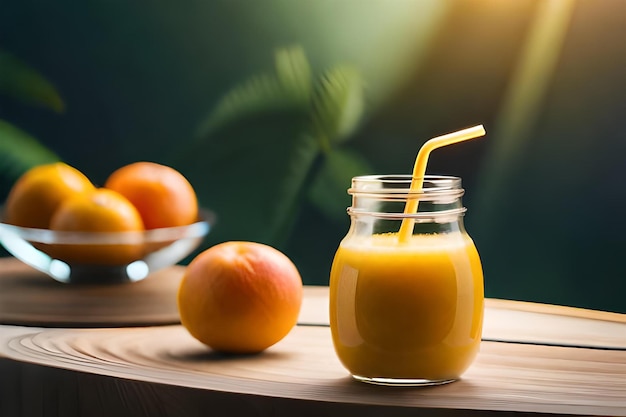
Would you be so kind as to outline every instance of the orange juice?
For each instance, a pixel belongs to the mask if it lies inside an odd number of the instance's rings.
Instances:
[[[355,378],[373,382],[440,383],[457,379],[470,366],[478,351],[481,337],[483,314],[483,277],[480,259],[471,237],[461,228],[448,233],[427,233],[411,235],[408,241],[399,241],[397,233],[377,233],[357,235],[351,233],[341,242],[332,265],[330,279],[330,321],[334,347],[341,362]]]

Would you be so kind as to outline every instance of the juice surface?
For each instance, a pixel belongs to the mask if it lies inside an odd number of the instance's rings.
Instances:
[[[470,237],[464,233],[454,233],[411,236],[408,242],[398,243],[398,234],[384,234],[344,239],[337,251],[331,270],[330,285],[330,319],[334,346],[340,360],[351,373],[360,377],[441,380],[456,379],[470,366],[479,348],[482,329],[484,293],[482,269],[479,256]]]

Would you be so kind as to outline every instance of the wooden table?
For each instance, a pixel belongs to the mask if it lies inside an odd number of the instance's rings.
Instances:
[[[168,416],[249,415],[272,416],[445,416],[562,414],[567,415],[626,416],[626,315],[504,300],[487,299],[483,344],[478,358],[461,380],[444,386],[421,388],[398,388],[374,386],[353,381],[334,355],[328,324],[328,288],[307,286],[299,323],[286,338],[260,355],[226,356],[213,353],[198,342],[176,323],[175,292],[183,267],[174,267],[141,283],[118,287],[120,295],[87,287],[62,286],[14,260],[2,259],[0,263],[0,374],[0,416]]]

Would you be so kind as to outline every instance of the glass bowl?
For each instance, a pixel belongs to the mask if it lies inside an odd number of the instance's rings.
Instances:
[[[153,229],[140,232],[120,232],[102,233],[57,231],[14,226],[6,223],[0,223],[0,242],[9,253],[26,264],[45,273],[55,280],[65,283],[111,283],[134,282],[142,280],[155,271],[175,264],[196,250],[214,223],[214,215],[209,211],[201,209],[198,221],[186,226]]]

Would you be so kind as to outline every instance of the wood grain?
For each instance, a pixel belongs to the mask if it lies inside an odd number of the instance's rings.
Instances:
[[[137,283],[102,285],[74,285],[62,284],[12,258],[0,259],[0,324],[12,324],[51,327],[120,327],[177,324],[179,319],[176,303],[176,293],[184,268],[177,266],[158,271],[146,279]],[[515,301],[487,299],[483,337],[485,340],[527,343],[534,343],[614,349],[626,349],[626,315],[567,307]],[[328,326],[328,287],[306,286],[306,293],[299,319],[299,324]]]
[[[155,272],[142,281],[135,283],[96,285],[62,284],[26,265],[14,258],[0,258],[0,323],[34,326],[59,327],[109,327],[154,325],[178,323],[179,319],[176,301],[176,293],[184,268],[178,265]]]
[[[626,352],[489,342],[483,342],[478,359],[461,380],[446,386],[419,389],[375,387],[353,381],[336,358],[332,346],[329,327],[298,326],[283,340],[262,354],[247,356],[230,356],[216,354],[190,337],[180,325],[118,329],[31,329],[27,332],[19,331],[2,338],[1,355],[15,363],[35,363],[43,367],[37,372],[45,374],[48,370],[58,368],[120,380],[131,380],[153,385],[178,387],[170,392],[168,402],[185,402],[193,390],[246,395],[251,402],[256,398],[272,398],[277,409],[283,401],[300,401],[303,410],[309,402],[327,403],[324,415],[334,415],[332,403],[354,406],[356,412],[358,404],[390,408],[388,415],[405,408],[420,408],[425,415],[437,415],[444,410],[451,415],[468,415],[468,411],[498,411],[579,415],[603,415],[626,416]],[[151,397],[148,392],[135,392],[138,401],[150,402],[151,406],[165,400]],[[211,409],[210,401],[196,398],[192,408]],[[62,390],[77,390],[70,377]],[[119,392],[117,403],[124,400],[124,392]]]
[[[445,386],[425,388],[393,388],[372,386],[353,381],[334,354],[328,324],[328,287],[306,287],[299,323],[285,339],[261,354],[244,356],[219,355],[192,338],[177,322],[175,304],[155,307],[152,303],[171,303],[183,270],[177,267],[138,283],[105,288],[64,286],[34,273],[16,262],[0,259],[0,317],[30,318],[29,326],[0,325],[0,417],[57,415],[62,416],[205,416],[226,409],[226,415],[318,416],[323,415],[396,416],[571,415],[626,416],[626,315],[504,300],[486,300],[484,337],[477,360],[460,381]],[[78,328],[107,322],[113,326],[108,328]],[[31,327],[38,320],[51,322],[53,326],[37,327]],[[38,301],[37,307],[19,305],[26,301]],[[53,328],[66,322],[74,328]],[[139,322],[143,327],[131,327],[131,322]]]

